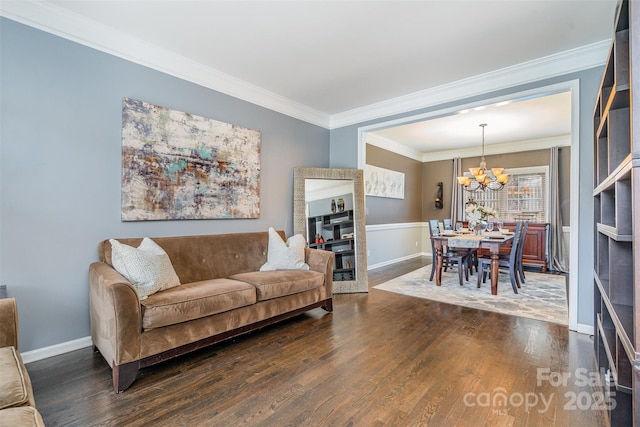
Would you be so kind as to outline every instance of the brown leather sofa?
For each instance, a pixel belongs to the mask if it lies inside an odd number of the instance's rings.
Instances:
[[[309,270],[258,271],[267,260],[268,232],[252,232],[214,235],[152,238],[168,255],[181,282],[180,286],[158,292],[140,300],[131,284],[111,266],[111,245],[107,239],[99,244],[99,262],[91,263],[89,271],[91,334],[94,346],[112,367],[113,386],[116,392],[122,392],[134,382],[139,369],[274,323],[318,307],[332,312],[332,284],[334,253],[305,248],[305,262],[310,266]],[[143,239],[116,239],[122,243],[137,247]]]
[[[44,422],[36,408],[32,387],[29,375],[18,351],[18,319],[16,302],[14,298],[0,299],[0,426],[44,426]]]

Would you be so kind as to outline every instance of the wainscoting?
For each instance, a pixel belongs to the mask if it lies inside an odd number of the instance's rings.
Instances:
[[[427,222],[416,222],[412,223],[400,223],[376,225],[370,225],[366,226],[368,269],[372,270],[398,262],[421,256],[432,256],[428,224]],[[566,225],[563,229],[564,242],[569,252],[570,232],[570,227]],[[568,265],[568,258],[565,263]]]
[[[427,222],[417,222],[413,223],[401,223],[374,225],[366,225],[368,269],[371,270],[420,256],[431,256],[431,250],[429,230]]]

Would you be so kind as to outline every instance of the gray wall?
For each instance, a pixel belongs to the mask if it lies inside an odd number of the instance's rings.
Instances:
[[[292,232],[292,170],[293,166],[356,168],[358,155],[357,130],[362,126],[473,102],[573,79],[581,79],[580,168],[580,202],[579,323],[592,324],[592,155],[592,111],[603,68],[597,68],[471,98],[374,120],[329,131],[309,124],[5,19],[0,17],[0,284],[8,285],[10,296],[17,298],[20,314],[20,350],[26,351],[85,337],[89,334],[87,278],[88,264],[97,259],[97,243],[104,238],[134,236],[163,236],[265,230],[270,226]],[[122,223],[120,219],[121,101],[125,96],[262,131],[261,166],[261,217],[255,220],[163,221]],[[389,210],[378,212],[383,222],[403,222]]]
[[[580,137],[580,160],[579,229],[580,238],[578,272],[578,323],[593,326],[593,207],[592,189],[593,133],[593,110],[604,67],[596,67],[591,69],[539,81],[477,96],[400,114],[385,117],[331,130],[330,135],[331,167],[357,167],[358,128],[397,119],[472,103],[516,93],[535,88],[580,79],[580,126],[578,130]],[[395,223],[393,211],[380,215],[388,215],[387,222]],[[425,203],[430,203],[429,196],[425,196]]]
[[[97,259],[97,242],[111,237],[185,235],[266,230],[270,226],[292,233],[293,166],[329,167],[329,131],[324,129],[135,64],[0,17],[0,81],[1,85],[0,116],[0,283],[8,286],[9,296],[17,298],[20,318],[20,350],[27,351],[89,336],[88,289],[88,265]],[[122,97],[129,97],[261,131],[261,210],[260,219],[126,222],[120,222],[121,139]]]

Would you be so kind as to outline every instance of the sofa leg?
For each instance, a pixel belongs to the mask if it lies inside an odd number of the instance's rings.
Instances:
[[[112,369],[113,386],[116,393],[119,393],[127,389],[136,379],[139,368],[139,361],[134,361],[136,362],[131,362],[120,365],[114,365]]]
[[[328,312],[332,312],[333,311],[332,298],[325,300],[323,305],[322,306],[323,309]]]

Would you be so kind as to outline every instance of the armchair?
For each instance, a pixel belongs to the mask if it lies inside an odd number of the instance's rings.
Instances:
[[[42,418],[36,409],[30,378],[18,350],[18,324],[17,305],[14,298],[0,299],[0,426],[45,426]]]

